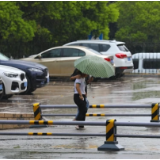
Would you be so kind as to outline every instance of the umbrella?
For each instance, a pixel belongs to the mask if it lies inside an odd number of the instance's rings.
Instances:
[[[110,62],[107,61],[100,57],[96,56],[86,55],[88,56],[85,56],[76,60],[74,63],[75,68],[76,68],[81,71],[81,72],[86,74],[91,75],[94,77],[108,78],[115,75],[115,70],[113,66],[112,66]]]

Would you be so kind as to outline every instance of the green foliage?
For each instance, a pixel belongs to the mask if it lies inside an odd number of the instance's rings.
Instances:
[[[11,53],[16,52],[18,47],[18,56],[22,56],[21,54],[27,55],[34,54],[49,47],[57,46],[75,40],[82,39],[86,39],[92,30],[97,30],[96,36],[99,36],[101,32],[104,34],[104,38],[108,39],[109,30],[108,26],[110,22],[116,22],[119,16],[119,12],[116,5],[105,1],[0,1],[0,19],[1,31],[0,29],[1,45],[3,50]],[[4,46],[8,43],[8,47]]]
[[[57,45],[60,44],[59,45],[69,41],[73,40],[82,39],[80,38],[86,39],[88,34],[93,30],[98,29],[99,33],[103,32],[106,39],[108,38],[109,29],[108,26],[109,22],[114,22],[118,19],[119,13],[115,5],[108,5],[108,2],[90,1],[84,1],[86,2],[80,1],[55,1],[45,2],[41,1],[43,2],[25,2],[25,3],[21,8],[26,14],[24,17],[28,17],[28,19],[32,19],[34,17],[36,20],[38,28],[37,29],[38,34],[42,34],[43,36],[45,32],[51,39],[52,36],[52,40],[58,42]],[[21,1],[20,4],[24,4]],[[45,30],[41,28],[46,28],[46,30]],[[26,3],[27,3],[29,4],[27,6]],[[26,10],[29,12],[25,12]],[[33,14],[28,14],[31,13]]]
[[[145,42],[155,42],[153,43],[159,42],[160,38],[160,26],[159,28],[160,22],[160,14],[159,10],[160,6],[160,2],[158,1],[120,1],[116,3],[119,9],[120,13],[120,15],[117,23],[118,25],[118,30],[116,34],[116,39],[124,41],[128,41]]]
[[[25,21],[22,17],[23,13],[16,4],[16,2],[2,1],[0,3],[0,27],[1,25],[0,36],[2,41],[6,39],[10,38],[13,40],[17,40],[22,39],[20,40],[27,41],[32,40],[32,39],[34,36],[34,32],[35,22],[30,20],[29,21]]]

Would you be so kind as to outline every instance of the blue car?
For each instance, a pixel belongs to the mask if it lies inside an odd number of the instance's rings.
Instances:
[[[1,53],[0,54],[0,65],[11,66],[19,69],[25,72],[26,73],[26,77],[28,82],[27,85],[27,90],[22,94],[29,94],[36,90],[36,89],[44,86],[49,83],[49,75],[48,68],[45,66],[37,63],[31,62],[20,60],[12,60],[7,57]]]

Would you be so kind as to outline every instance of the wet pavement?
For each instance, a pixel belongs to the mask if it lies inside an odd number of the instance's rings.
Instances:
[[[123,159],[146,159],[159,158],[160,152],[159,139],[149,138],[117,138],[118,144],[122,145],[125,149],[124,151],[98,151],[97,148],[105,143],[105,137],[87,136],[88,137],[82,136],[77,137],[73,136],[7,136],[0,136],[0,158],[17,158],[36,159],[40,158],[49,159],[76,159],[74,158],[83,159]],[[158,103],[160,98],[160,79],[157,77],[125,77],[118,80],[111,81],[107,80],[108,81],[95,82],[88,86],[88,99],[91,104],[145,104]],[[32,95],[15,95],[7,101],[0,102],[0,112],[8,112],[33,113],[33,103],[48,104],[74,104],[73,99],[73,82],[52,81],[50,84],[42,88],[37,89]],[[82,131],[75,130],[75,126],[69,126],[66,125],[62,126],[52,126],[41,128],[34,128],[10,130],[0,131],[3,132],[37,132],[68,133],[97,133],[104,134],[106,131],[104,126],[86,126],[86,129]],[[97,109],[90,108],[87,113],[103,113],[107,114],[111,113],[136,114],[151,114],[151,109],[147,108],[129,108],[131,109],[123,108],[95,108]],[[117,127],[117,134],[131,134],[140,135],[138,134],[147,135],[159,135],[160,131],[160,128],[142,127]],[[105,117],[86,117],[86,121],[95,121],[104,122],[108,119],[114,118],[118,122],[150,122],[151,118],[150,116],[142,117],[109,116]],[[60,113],[69,114],[76,114],[76,109],[48,109],[42,109],[42,113],[51,113],[56,114]],[[56,117],[44,117],[48,120],[63,121],[71,121],[75,117],[64,116]]]

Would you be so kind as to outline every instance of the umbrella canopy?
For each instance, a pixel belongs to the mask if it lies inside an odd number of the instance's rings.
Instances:
[[[108,78],[115,75],[115,71],[114,67],[110,64],[111,63],[107,61],[100,57],[96,56],[92,56],[88,55],[89,56],[85,56],[76,60],[74,63],[75,68],[76,68],[81,71],[81,72],[86,74],[91,75],[94,77]]]

